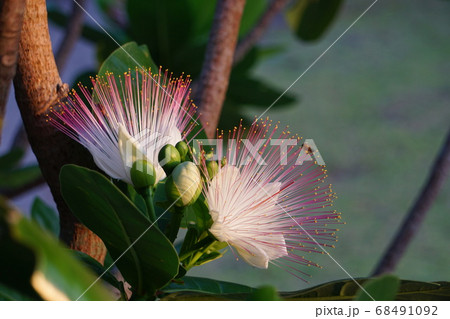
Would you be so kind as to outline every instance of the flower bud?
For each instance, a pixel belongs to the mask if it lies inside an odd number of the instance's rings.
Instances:
[[[187,160],[187,156],[189,151],[188,145],[183,141],[179,141],[175,146],[175,147],[178,151],[180,155],[181,161],[183,161]]]
[[[167,175],[170,175],[174,169],[179,163],[180,165],[181,160],[179,151],[172,145],[170,144],[166,144],[160,151],[158,155],[159,164],[161,165]]]
[[[156,172],[152,164],[146,160],[136,160],[132,165],[130,171],[131,179],[135,188],[142,188],[149,187],[154,185],[156,180]]]
[[[218,173],[219,167],[217,161],[206,161],[206,166],[208,174],[209,179],[211,179]]]
[[[224,167],[227,163],[227,158],[225,157],[223,157],[221,161],[221,167]]]
[[[190,205],[194,203],[200,195],[202,187],[200,171],[194,163],[186,161],[176,166],[172,173],[168,178],[165,184],[166,193],[168,198],[173,201],[176,201],[175,205],[181,207]]]

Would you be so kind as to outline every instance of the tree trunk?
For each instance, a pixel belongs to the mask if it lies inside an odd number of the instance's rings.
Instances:
[[[28,0],[20,40],[17,72],[14,82],[16,98],[32,149],[36,156],[44,177],[50,188],[60,214],[61,238],[69,247],[86,253],[103,263],[106,252],[103,242],[93,233],[76,220],[65,203],[60,193],[59,172],[64,164],[72,163],[92,168],[95,167],[90,154],[81,146],[54,128],[48,121],[48,116],[52,107],[67,96],[68,86],[61,81],[54,59],[48,28],[46,5],[45,0]]]

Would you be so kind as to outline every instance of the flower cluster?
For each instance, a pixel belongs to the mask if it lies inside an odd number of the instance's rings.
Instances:
[[[136,72],[134,76],[130,72],[116,78],[111,74],[93,79],[93,94],[86,87],[80,86],[81,96],[74,90],[68,99],[60,104],[60,108],[53,110],[51,120],[57,128],[86,147],[91,153],[97,165],[110,177],[134,185],[147,200],[150,206],[156,205],[150,194],[164,184],[168,210],[174,214],[165,231],[168,238],[174,242],[183,219],[186,207],[200,201],[204,205],[195,205],[194,211],[206,207],[209,219],[202,220],[207,229],[191,228],[189,221],[183,223],[192,231],[188,233],[190,240],[184,243],[179,258],[186,269],[220,257],[219,250],[227,245],[248,263],[259,268],[267,268],[270,262],[297,276],[304,273],[298,265],[318,265],[304,257],[302,253],[315,252],[322,253],[325,246],[331,246],[336,239],[336,224],[340,223],[340,215],[331,208],[334,195],[329,185],[325,184],[326,172],[323,166],[309,160],[297,145],[302,140],[267,119],[256,121],[247,129],[241,124],[227,134],[221,133],[217,135],[218,144],[211,154],[204,151],[195,154],[188,146],[187,136],[193,128],[195,107],[189,97],[189,78],[173,78],[166,73],[153,75],[146,72]],[[276,139],[282,141],[296,140],[295,144],[287,142],[274,148],[271,141]],[[261,145],[256,152],[246,145]]]

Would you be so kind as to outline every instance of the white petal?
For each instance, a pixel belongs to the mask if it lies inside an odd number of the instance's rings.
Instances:
[[[271,234],[263,237],[265,238],[261,239],[265,241],[264,246],[260,248],[265,250],[265,252],[271,261],[272,260],[288,255],[288,252],[286,247],[286,243],[283,235],[281,234]]]
[[[135,161],[140,159],[143,160],[148,160],[147,156],[144,155],[139,148],[139,144],[137,140],[129,134],[124,126],[120,125],[119,127],[118,136],[119,137],[118,142],[119,151],[121,156],[122,161],[123,169],[126,175],[126,179],[121,178],[126,182],[131,183],[130,169]]]
[[[241,241],[239,244],[235,244],[231,241],[230,244],[233,245],[241,257],[249,264],[258,268],[267,269],[268,267],[268,263],[270,259],[264,251],[255,246],[247,244]]]
[[[86,145],[87,148],[93,157],[94,161],[98,167],[102,170],[109,176],[113,178],[131,182],[127,173],[124,168],[123,163],[118,153],[118,149],[112,150],[110,152],[117,152],[116,157],[112,154],[106,154],[92,146]]]

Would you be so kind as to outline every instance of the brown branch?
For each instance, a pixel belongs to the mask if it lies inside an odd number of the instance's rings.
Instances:
[[[25,0],[2,0],[0,3],[0,80],[0,142],[1,140],[1,134],[3,126],[3,122],[7,100],[11,82],[16,72],[16,67],[19,45],[20,34],[22,27],[23,18],[25,10]]]
[[[82,29],[83,25],[84,15],[84,11],[82,8],[85,4],[86,0],[78,0],[77,3],[73,2],[72,12],[70,18],[69,22],[65,31],[64,37],[55,55],[55,59],[57,67],[60,72],[62,71],[73,49],[81,34]]]
[[[14,79],[14,83],[16,98],[32,150],[35,154],[45,179],[49,186],[59,211],[61,227],[61,239],[67,243],[71,248],[82,251],[102,262],[105,256],[106,250],[101,240],[76,220],[65,203],[60,193],[59,174],[60,168],[66,163],[74,163],[88,167],[93,167],[93,162],[89,153],[81,146],[54,128],[46,119],[51,106],[57,104],[59,100],[67,97],[68,85],[61,82],[52,51],[48,28],[46,5],[45,0],[26,1],[26,9],[20,41],[17,73]]]
[[[234,56],[234,64],[235,64],[242,60],[248,52],[258,41],[267,29],[275,16],[282,10],[289,1],[290,0],[272,0],[265,11],[251,31],[238,43]]]
[[[427,181],[417,199],[404,220],[402,225],[374,271],[373,276],[393,271],[403,255],[408,245],[419,229],[427,212],[431,207],[443,184],[446,178],[450,168],[450,130],[449,130],[445,141],[432,167]]]
[[[235,49],[237,41],[240,23],[245,3],[245,0],[220,0],[217,4],[212,27],[206,51],[205,58],[196,91],[196,102],[199,106],[200,118],[208,137],[212,138],[215,134],[228,85],[233,59]]]

